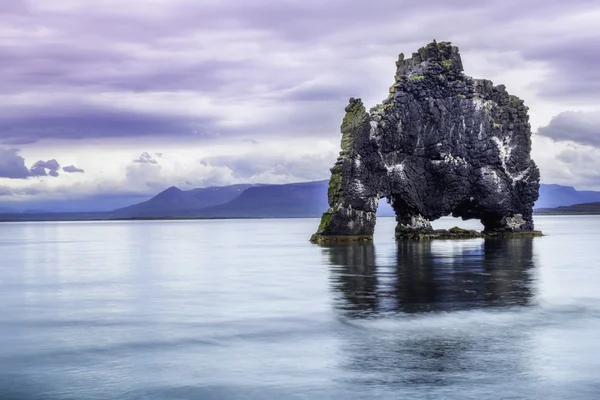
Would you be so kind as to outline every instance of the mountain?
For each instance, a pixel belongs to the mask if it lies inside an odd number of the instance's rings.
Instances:
[[[146,201],[126,207],[114,210],[112,214],[119,217],[157,217],[183,215],[193,211],[226,203],[241,195],[246,190],[256,185],[249,184],[240,184],[228,186],[200,188],[184,191],[174,186],[167,189]]]
[[[572,187],[552,184],[542,184],[540,187],[540,197],[536,203],[534,208],[551,208],[563,206],[568,206],[576,204],[596,202],[600,202],[600,192],[590,191],[578,191]]]
[[[29,213],[25,212],[0,213],[0,222],[31,221],[81,221],[104,220],[116,219],[110,213],[104,212],[45,212],[37,213],[33,212]]]
[[[41,199],[35,199],[23,201],[1,201],[2,197],[0,197],[0,213],[62,213],[75,212],[79,213],[100,212],[111,211],[115,209],[124,207],[147,200],[150,196],[137,194],[95,194],[84,196],[72,197],[65,195],[61,198]]]
[[[125,218],[138,217],[162,217],[215,218],[223,217],[238,218],[279,217],[318,217],[329,207],[327,203],[327,194],[328,180],[310,182],[274,185],[236,185],[220,187],[213,187],[183,191],[175,187],[171,187],[145,202],[117,210],[113,212],[117,217]],[[600,200],[600,192],[586,191],[578,191],[571,187],[556,185],[548,185],[542,184],[540,188],[540,196],[534,208],[550,208]],[[395,216],[391,206],[383,199],[379,207],[377,216]]]
[[[192,212],[188,215],[201,216],[240,217],[311,217],[318,216],[329,207],[327,203],[327,181],[313,182],[252,187],[246,190],[237,197],[226,203]]]
[[[571,214],[569,215],[578,214],[600,214],[600,202],[594,202],[590,203],[577,204],[568,206],[562,206],[554,208],[543,208],[536,210],[536,214]]]
[[[190,218],[237,218],[318,217],[329,207],[327,200],[328,180],[310,182],[274,185],[236,185],[220,187],[215,187],[185,191],[172,187],[160,193],[153,198],[145,202],[113,211],[113,215],[120,218],[143,217],[164,217],[168,216]],[[383,200],[379,215],[394,215],[390,206]]]
[[[20,210],[0,204],[1,221],[27,220],[83,220],[145,218],[203,218],[318,217],[328,208],[327,199],[328,180],[311,182],[275,185],[257,185],[245,184],[195,189],[185,191],[172,187],[145,201],[108,212],[87,212],[95,209],[90,206],[86,208],[83,203],[78,203],[78,208],[72,208],[69,213],[67,206],[53,208],[51,212],[25,212],[31,206],[23,204]],[[556,185],[540,185],[540,199],[536,202],[535,213],[572,213],[593,212],[594,206],[584,205],[584,208],[570,208],[548,211],[555,207],[586,203],[600,202],[600,192],[586,191],[578,191],[571,187]],[[393,210],[385,200],[381,200],[377,216],[394,216]],[[101,199],[97,198],[93,204],[99,204]],[[114,199],[120,201],[124,199]]]

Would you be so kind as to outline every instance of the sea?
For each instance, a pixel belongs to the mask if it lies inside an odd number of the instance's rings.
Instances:
[[[537,216],[534,223],[546,236],[535,238],[449,240],[395,242],[393,238],[394,218],[379,218],[373,244],[318,246],[307,241],[319,224],[315,219],[55,222],[0,223],[0,400],[168,399],[263,400],[396,399],[600,399],[600,216]],[[480,223],[444,218],[435,222],[435,228],[478,228]]]

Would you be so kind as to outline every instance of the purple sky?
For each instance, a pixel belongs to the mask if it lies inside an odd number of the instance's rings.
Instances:
[[[130,0],[126,2],[113,0],[13,0],[0,3],[0,170],[0,201],[100,194],[152,194],[173,184],[185,188],[241,182],[286,182],[327,178],[339,146],[339,127],[348,97],[362,97],[369,108],[385,98],[394,74],[394,62],[401,51],[408,55],[433,39],[451,41],[460,48],[467,75],[491,79],[527,101],[535,134],[533,156],[540,166],[543,182],[573,185],[579,188],[600,189],[600,28],[600,4],[596,1],[467,1],[329,0]]]

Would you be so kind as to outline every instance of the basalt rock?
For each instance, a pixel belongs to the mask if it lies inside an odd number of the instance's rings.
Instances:
[[[539,192],[539,170],[531,158],[531,131],[526,107],[521,99],[508,93],[503,85],[494,86],[491,81],[474,79],[465,75],[458,49],[447,42],[433,41],[406,60],[400,53],[395,80],[387,99],[367,112],[361,100],[351,98],[341,127],[341,152],[331,171],[328,196],[330,208],[324,213],[318,231],[310,240],[317,242],[360,240],[372,238],[376,221],[375,216],[379,198],[385,197],[395,210],[397,217],[396,238],[434,234],[430,221],[450,214],[465,219],[479,219],[485,227],[483,233],[494,236],[513,233],[526,234],[533,231],[532,209]]]

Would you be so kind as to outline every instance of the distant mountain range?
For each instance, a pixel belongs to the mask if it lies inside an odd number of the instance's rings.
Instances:
[[[542,184],[540,187],[540,196],[534,207],[537,208],[552,208],[564,206],[569,206],[583,203],[600,202],[600,192],[594,191],[578,191],[572,187],[550,184]]]
[[[587,215],[594,214],[600,214],[600,202],[593,202],[589,203],[585,203],[566,206],[562,206],[554,208],[542,208],[535,210],[539,214],[569,214],[567,215],[583,214]]]
[[[115,215],[126,217],[153,217],[185,214],[194,211],[227,203],[239,196],[245,191],[255,185],[247,184],[234,185],[219,187],[211,187],[195,189],[185,191],[173,186],[167,189],[146,201],[126,207],[117,209],[112,212]]]
[[[183,191],[172,187],[160,193],[146,202],[115,210],[111,213],[120,218],[161,218],[173,216],[185,218],[199,217],[212,218],[258,218],[281,217],[312,217],[319,216],[329,207],[327,203],[327,193],[328,181],[316,181],[312,182],[275,185],[236,185],[220,187],[213,187]],[[379,215],[394,215],[391,207],[384,201]]]
[[[328,208],[327,199],[327,191],[328,181],[309,182],[277,185],[253,184],[242,184],[218,187],[210,187],[183,191],[175,187],[171,187],[145,201],[106,212],[30,212],[12,213],[0,209],[0,220],[47,220],[136,219],[199,218],[233,218],[318,217]],[[543,213],[570,213],[566,208],[575,204],[600,202],[600,192],[588,191],[578,191],[571,187],[556,185],[541,185],[540,198],[536,203],[536,212]],[[393,209],[382,198],[378,212],[379,216],[394,216]],[[596,206],[582,206],[568,209],[580,213],[587,209],[593,210]],[[554,207],[564,207],[559,210]]]
[[[149,196],[136,194],[101,194],[82,197],[72,197],[49,199],[38,199],[18,202],[12,201],[2,201],[3,197],[0,196],[0,213],[40,213],[73,212],[107,212],[141,202],[148,200]]]

